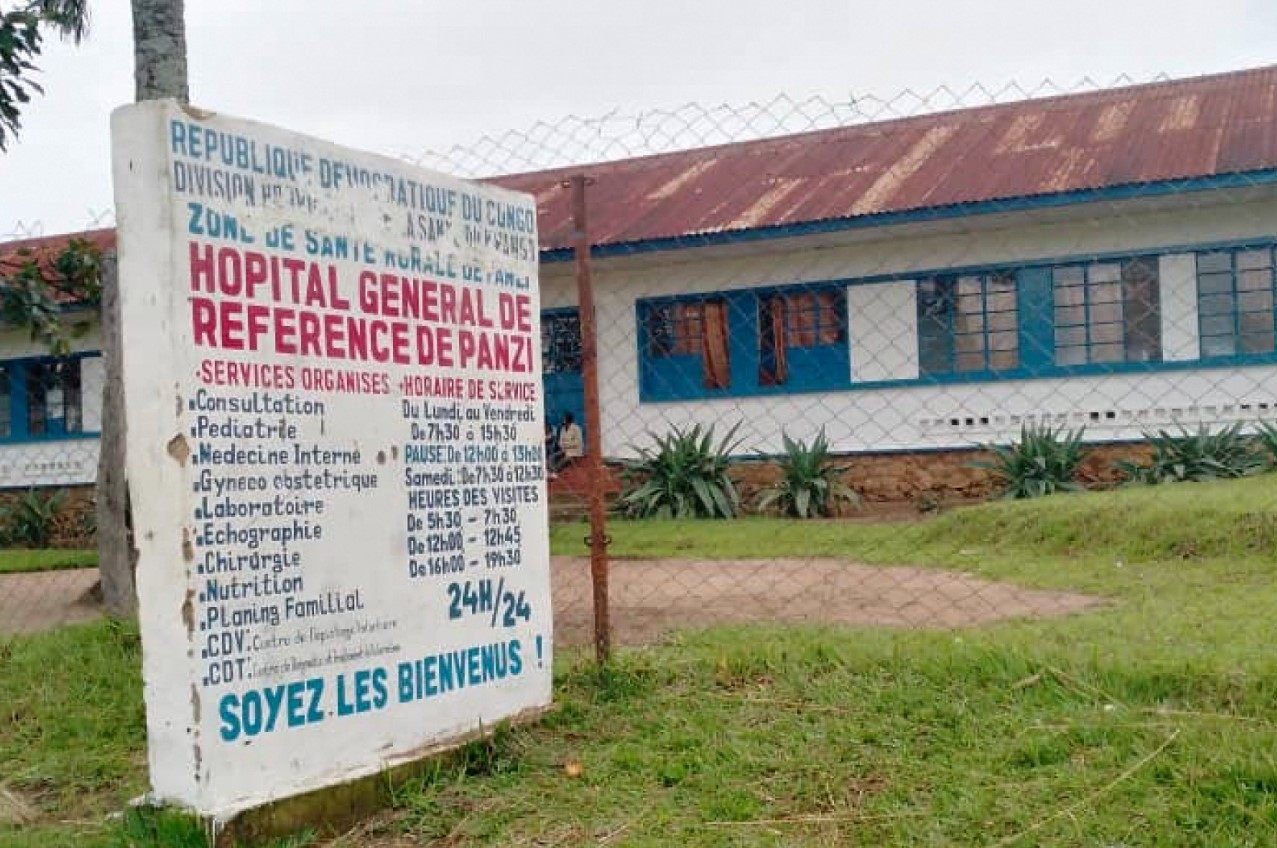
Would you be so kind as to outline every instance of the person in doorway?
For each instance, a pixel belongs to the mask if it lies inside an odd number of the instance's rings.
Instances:
[[[575,423],[572,413],[564,413],[558,434],[558,447],[562,454],[565,464],[573,463],[584,455],[584,447],[583,434],[579,425]]]

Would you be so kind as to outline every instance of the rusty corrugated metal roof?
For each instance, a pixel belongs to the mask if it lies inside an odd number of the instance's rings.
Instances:
[[[553,251],[571,247],[570,193],[562,181],[578,173],[590,177],[589,210],[592,242],[600,247],[827,222],[1093,190],[1277,170],[1277,65],[1251,70],[980,107],[599,164],[496,177],[490,181],[537,197],[541,250]],[[66,235],[0,244],[0,268],[21,249],[50,249],[66,242]],[[112,230],[88,233],[104,247],[115,244]]]
[[[589,227],[594,245],[613,245],[842,220],[933,208],[1277,169],[1277,66],[1272,67],[974,108],[606,163],[494,178],[497,184],[536,195],[543,251],[571,247],[570,192],[560,184],[569,176],[583,173],[593,180],[589,193]]]

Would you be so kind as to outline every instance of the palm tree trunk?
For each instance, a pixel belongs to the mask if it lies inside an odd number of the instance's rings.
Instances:
[[[135,66],[136,101],[165,98],[175,98],[183,102],[189,102],[187,71],[187,51],[184,21],[184,0],[132,0]]]

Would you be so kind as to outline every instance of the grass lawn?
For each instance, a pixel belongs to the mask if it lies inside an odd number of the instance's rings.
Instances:
[[[93,567],[97,567],[97,555],[95,551],[67,549],[38,549],[34,550],[14,549],[0,550],[0,574],[31,572]]]
[[[394,810],[333,843],[296,839],[291,843],[360,847],[380,845],[878,846],[1269,846],[1277,844],[1277,572],[1277,475],[1236,482],[1125,490],[961,510],[912,526],[742,519],[734,522],[617,522],[610,528],[616,556],[698,559],[814,555],[959,569],[1036,587],[1076,589],[1113,599],[1101,610],[1066,618],[929,633],[867,628],[722,628],[678,636],[655,648],[624,650],[614,667],[600,673],[577,656],[560,657],[556,712],[536,727],[507,731],[439,762],[430,776],[399,791]],[[7,790],[38,819],[21,829],[0,824],[0,846],[180,846],[200,844],[188,825],[173,819],[106,824],[103,816],[143,789],[143,735],[135,636],[127,629],[99,622],[0,646],[0,812]],[[580,554],[580,526],[555,529],[555,551]]]

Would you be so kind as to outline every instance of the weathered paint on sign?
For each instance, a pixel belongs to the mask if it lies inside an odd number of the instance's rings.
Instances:
[[[270,127],[159,101],[121,108],[112,116],[130,479],[135,525],[151,777],[155,798],[218,817],[267,801],[371,773],[550,701],[552,644],[540,367],[535,207],[527,196],[458,180]]]

